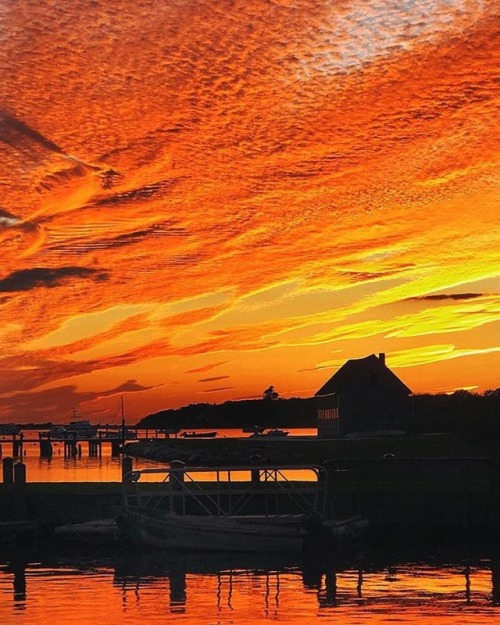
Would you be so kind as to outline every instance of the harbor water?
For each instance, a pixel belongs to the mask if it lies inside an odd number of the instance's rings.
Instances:
[[[344,552],[306,553],[297,555],[186,553],[137,551],[128,543],[66,544],[55,536],[29,546],[0,545],[0,622],[10,625],[138,625],[182,625],[260,625],[278,622],[294,625],[308,625],[319,620],[324,624],[361,625],[379,624],[488,625],[500,617],[500,555],[493,545],[471,545],[451,540],[422,542],[410,536],[402,538],[369,536],[363,544],[346,548]],[[29,482],[119,482],[121,478],[121,457],[111,457],[111,445],[105,444],[101,457],[89,457],[86,441],[82,443],[82,454],[71,458],[64,458],[63,443],[55,442],[52,459],[40,458],[38,443],[29,443],[24,446],[22,459],[25,463]],[[152,462],[134,458],[134,469],[158,466]],[[241,436],[241,431],[234,430],[220,435]],[[9,455],[8,444],[3,444],[3,456]]]
[[[111,455],[111,444],[107,442],[103,443],[101,456],[89,457],[88,446],[88,441],[80,441],[81,454],[68,458],[64,457],[64,443],[60,441],[52,441],[53,455],[49,458],[40,457],[40,451],[38,442],[27,442],[23,444],[22,462],[26,464],[27,480],[33,482],[119,482],[121,478],[121,457]],[[241,429],[228,429],[217,432],[217,438],[248,438],[249,434],[242,433]],[[12,447],[11,438],[0,436],[3,458],[12,455]],[[157,466],[154,462],[141,459],[133,459],[133,469],[139,469]],[[313,428],[291,430],[289,436],[311,436],[317,432]],[[24,437],[31,440],[38,438],[38,431],[25,430]],[[156,434],[154,430],[147,431],[138,431],[140,437]],[[204,429],[197,432],[203,433]]]
[[[497,566],[491,556],[468,556],[458,547],[443,555],[437,546],[433,552],[391,553],[391,548],[374,556],[369,552],[359,555],[350,554],[347,560],[332,556],[330,563],[296,561],[286,556],[277,556],[228,554],[224,556],[197,554],[137,553],[129,549],[64,551],[0,553],[0,617],[2,623],[25,625],[91,625],[138,625],[191,624],[195,625],[284,623],[306,625],[320,619],[322,623],[352,625],[380,623],[450,625],[487,625],[500,617]]]

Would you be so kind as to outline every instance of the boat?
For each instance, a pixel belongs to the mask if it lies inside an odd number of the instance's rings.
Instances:
[[[125,424],[125,417],[123,396],[120,397],[121,419],[121,425],[106,425],[97,432],[97,427],[96,432],[101,440],[121,441],[130,440],[134,440],[138,439],[137,432],[127,428]]]
[[[289,435],[289,432],[275,428],[273,428],[263,434],[263,436],[276,437],[285,437]]]
[[[136,543],[156,548],[186,551],[298,552],[302,550],[305,538],[315,536],[322,540],[345,542],[362,535],[368,528],[368,521],[358,516],[341,519],[327,514],[327,471],[321,466],[278,466],[186,467],[179,463],[173,463],[169,468],[135,470],[124,477],[124,504],[117,510],[116,522],[123,534]],[[303,477],[297,481],[297,471]],[[304,482],[304,472],[310,479]]]
[[[72,541],[88,541],[94,543],[98,543],[110,544],[120,539],[121,535],[114,519],[110,518],[105,518],[79,523],[70,523],[54,527],[53,535],[58,539]]]
[[[66,430],[66,438],[74,438],[78,440],[87,439],[93,438],[97,436],[98,427],[93,425],[87,420],[74,419],[69,424],[64,426]]]
[[[113,426],[115,427],[106,428],[103,432],[102,430],[98,432],[98,435],[101,440],[136,440],[138,437],[136,432],[120,426]]]
[[[192,431],[190,432],[182,432],[180,436],[184,438],[213,438],[217,435],[217,431],[205,432],[198,432]]]
[[[273,428],[263,433],[258,431],[254,431],[250,436],[251,437],[274,437],[281,438],[285,437],[289,435],[289,432],[275,428]]]
[[[68,436],[68,432],[64,426],[53,425],[50,429],[47,434],[47,438],[54,440],[65,440]]]

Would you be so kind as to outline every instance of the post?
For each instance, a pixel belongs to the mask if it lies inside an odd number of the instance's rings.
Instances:
[[[20,461],[15,463],[13,468],[14,478],[14,502],[16,517],[23,520],[26,516],[26,465]]]
[[[16,457],[22,457],[23,453],[23,438],[24,436],[22,432],[21,432],[19,436],[19,440],[17,440],[15,435],[14,434],[13,441],[13,456]]]
[[[13,470],[14,462],[13,458],[7,457],[2,460],[3,476],[3,484],[13,484],[14,480],[14,474]]]
[[[260,470],[258,469],[251,469],[251,481],[252,483],[256,483],[260,482]],[[250,457],[251,464],[255,465],[259,465],[261,461],[261,457],[257,452]]]
[[[15,463],[13,467],[13,471],[14,483],[22,487],[26,484],[26,466],[23,462],[19,461],[19,462]]]
[[[51,458],[53,454],[53,451],[52,444],[49,437],[47,440],[41,439],[39,441],[40,452],[40,456],[44,458]]]
[[[495,544],[500,535],[500,461],[497,459],[492,459],[490,466],[490,531],[493,537],[493,543]]]
[[[132,471],[133,467],[133,461],[132,457],[126,456],[125,455],[122,459],[122,465],[121,463],[122,473],[122,482],[126,482],[127,481],[126,476]]]
[[[181,515],[185,514],[185,502],[183,488],[184,490],[184,475],[185,463],[179,460],[174,460],[170,462],[170,468],[175,470],[170,473],[170,482],[171,480],[173,495],[172,493],[171,510],[176,514]]]

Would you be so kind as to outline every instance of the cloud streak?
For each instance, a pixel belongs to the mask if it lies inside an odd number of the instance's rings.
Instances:
[[[50,268],[38,267],[30,269],[25,269],[14,272],[0,281],[0,292],[14,292],[27,291],[39,288],[53,288],[61,286],[66,282],[76,279],[85,279],[89,278],[99,281],[106,280],[108,275],[104,272],[84,267],[70,267]]]

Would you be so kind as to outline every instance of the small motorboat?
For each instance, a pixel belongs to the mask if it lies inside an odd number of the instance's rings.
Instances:
[[[128,537],[136,543],[172,550],[184,550],[264,552],[300,552],[304,545],[304,539],[312,537],[322,541],[347,542],[362,535],[368,530],[369,522],[360,515],[339,519],[331,514],[331,503],[328,498],[327,470],[317,465],[281,466],[188,467],[177,463],[169,468],[136,470],[127,475],[124,482],[124,505],[119,508],[116,519],[118,528]],[[296,483],[297,472],[310,478],[307,482]],[[164,479],[158,483],[157,478],[162,475]]]
[[[263,434],[263,436],[276,437],[285,437],[289,435],[289,431],[280,430],[282,429],[273,428]]]

